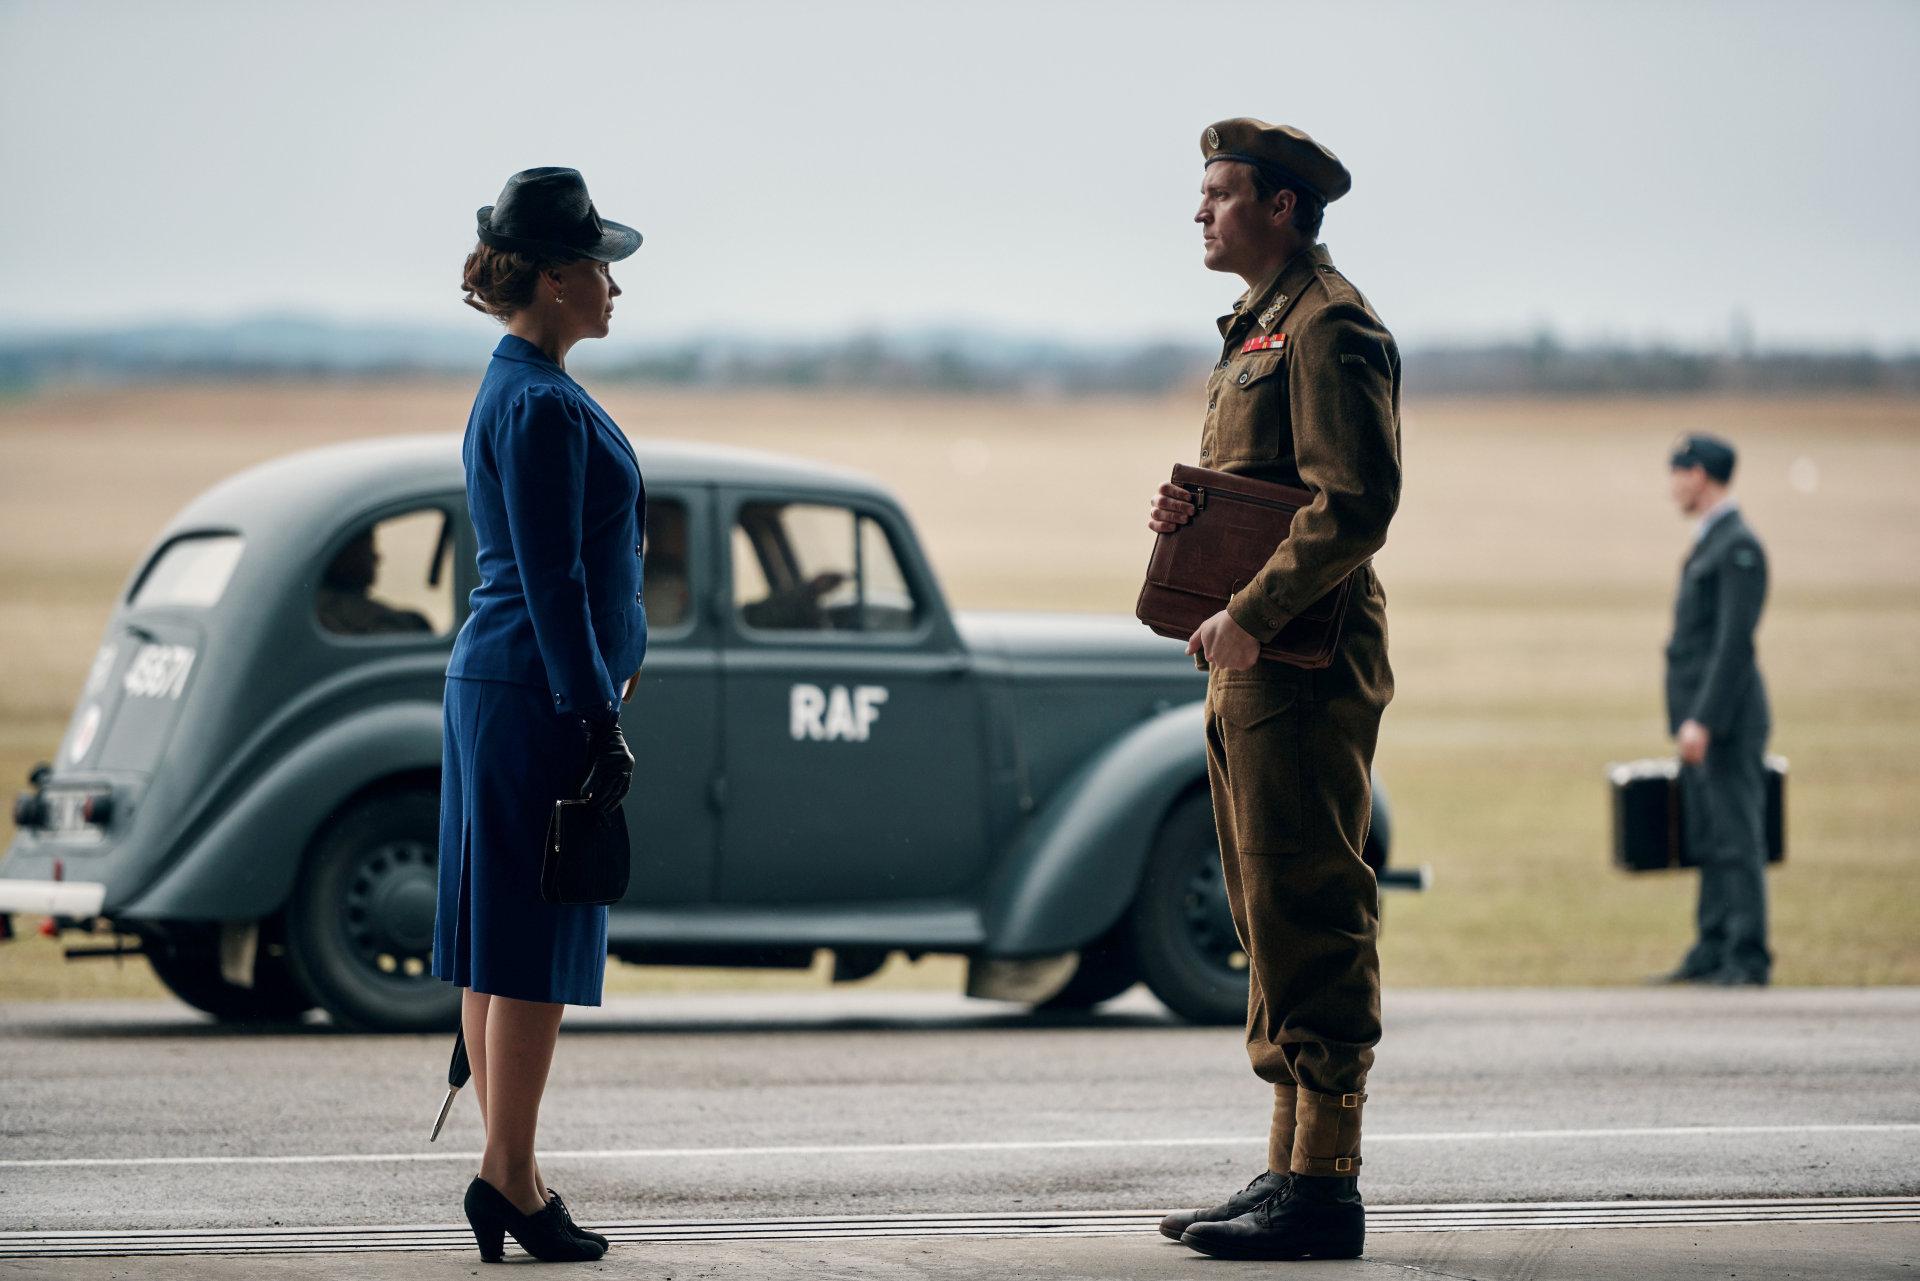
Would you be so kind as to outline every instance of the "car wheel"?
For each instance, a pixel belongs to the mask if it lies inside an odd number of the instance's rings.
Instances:
[[[192,1007],[226,1023],[245,1024],[285,1022],[298,1019],[315,1004],[290,971],[284,957],[261,952],[256,961],[253,986],[241,987],[226,981],[221,972],[218,928],[170,929],[166,935],[147,937],[142,948],[156,976],[174,995]]]
[[[420,1031],[452,1028],[457,1021],[460,991],[430,973],[437,890],[438,798],[429,790],[387,792],[361,801],[333,821],[312,845],[288,910],[288,951],[298,979],[338,1024],[359,1030]]]
[[[1248,996],[1247,958],[1234,927],[1227,899],[1209,796],[1202,790],[1177,803],[1167,816],[1155,840],[1129,921],[1134,954],[1142,978],[1161,1001],[1183,1018],[1199,1024],[1231,1024],[1245,1021]]]
[[[1060,991],[1034,1007],[1038,1011],[1072,1011],[1087,1010],[1124,992],[1140,981],[1140,974],[1134,959],[1131,939],[1124,926],[1081,950],[1076,971]]]

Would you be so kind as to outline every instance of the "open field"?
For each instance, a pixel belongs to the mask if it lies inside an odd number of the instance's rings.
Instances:
[[[1663,751],[1659,659],[1673,580],[1690,532],[1666,505],[1663,457],[1670,438],[1688,427],[1724,431],[1744,447],[1740,494],[1773,557],[1775,587],[1760,641],[1777,713],[1773,749],[1791,758],[1789,864],[1773,877],[1776,980],[1787,984],[1920,983],[1920,504],[1920,401],[1854,399],[1414,402],[1405,409],[1406,498],[1379,568],[1389,594],[1398,696],[1385,721],[1379,767],[1395,801],[1397,860],[1435,865],[1433,892],[1390,899],[1383,953],[1389,985],[1625,983],[1673,964],[1686,940],[1693,885],[1677,877],[1625,878],[1608,867],[1604,764]],[[1129,612],[1147,550],[1144,499],[1172,463],[1193,453],[1198,415],[1193,399],[1060,401],[610,390],[601,398],[632,436],[718,441],[781,450],[872,471],[901,493],[957,606]],[[56,743],[117,589],[160,524],[197,491],[246,464],[323,441],[463,426],[470,385],[250,385],[51,393],[0,404],[0,774],[10,790]],[[0,946],[0,989],[13,996],[157,991],[140,965],[56,967],[46,943]],[[949,985],[955,970],[901,966],[881,981]],[[615,968],[614,991],[695,980]],[[820,973],[756,981],[819,984]]]

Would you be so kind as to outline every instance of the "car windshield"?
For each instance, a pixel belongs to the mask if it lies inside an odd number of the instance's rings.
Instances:
[[[129,606],[175,606],[210,607],[220,599],[241,555],[243,540],[236,533],[186,535],[164,546],[141,577],[129,602]]]

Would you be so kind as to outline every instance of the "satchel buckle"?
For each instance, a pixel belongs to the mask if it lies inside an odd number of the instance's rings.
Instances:
[[[1208,489],[1204,486],[1193,486],[1190,491],[1193,496],[1196,512],[1206,510]]]

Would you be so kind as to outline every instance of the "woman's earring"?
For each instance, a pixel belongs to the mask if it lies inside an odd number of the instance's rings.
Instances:
[[[564,305],[564,295],[557,293],[555,295],[555,301],[557,305]]]

